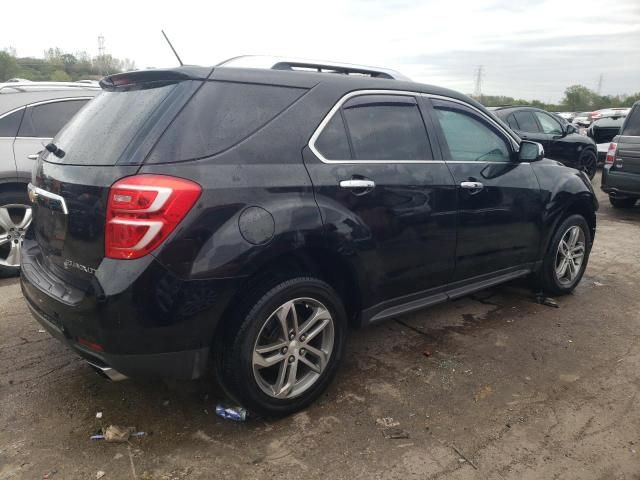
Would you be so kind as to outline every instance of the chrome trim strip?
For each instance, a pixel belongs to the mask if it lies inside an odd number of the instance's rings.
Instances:
[[[77,100],[90,100],[96,97],[92,96],[79,96],[75,97],[62,97],[53,99],[45,100],[33,103],[27,104],[26,107],[32,107],[50,103],[63,102]]]
[[[510,139],[512,140],[512,147],[517,151],[519,145],[513,135],[508,132],[494,120],[489,117],[483,112],[474,106],[466,102],[454,98],[431,94],[401,90],[379,90],[358,90],[347,93],[337,101],[315,130],[307,144],[310,149],[323,163],[330,164],[404,164],[414,163],[421,164],[435,163],[439,164],[446,163],[476,163],[476,161],[436,160],[355,160],[351,159],[345,160],[329,160],[322,155],[315,146],[315,143],[322,132],[333,116],[347,100],[356,96],[367,95],[393,95],[417,97],[434,98],[455,102],[472,109],[494,125]],[[503,164],[508,162],[481,162],[487,164]]]
[[[26,109],[26,105],[23,105],[7,112],[0,114],[0,119],[2,119],[7,116],[16,112],[22,109]],[[13,137],[0,137],[1,138],[15,138]]]
[[[32,183],[28,183],[28,189],[29,197],[33,203],[39,197],[44,197],[53,200],[58,201],[61,205],[62,210],[65,215],[68,215],[68,210],[65,199],[61,196],[45,190],[41,188],[35,187]]]

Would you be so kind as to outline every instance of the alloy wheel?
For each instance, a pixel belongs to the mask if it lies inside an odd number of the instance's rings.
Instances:
[[[326,369],[333,350],[335,336],[334,321],[330,312],[321,302],[311,298],[296,298],[285,303],[276,309],[267,319],[260,331],[254,345],[252,356],[252,364],[254,376],[260,389],[272,398],[287,399],[299,396],[314,385]]]
[[[0,267],[20,267],[20,254],[23,242],[26,232],[32,221],[32,210],[30,206],[19,204],[9,204],[0,206]]]
[[[586,249],[585,235],[583,230],[579,226],[575,225],[568,228],[562,237],[559,243],[556,255],[555,264],[555,273],[558,281],[562,286],[570,285],[575,281],[579,274],[583,262]]]

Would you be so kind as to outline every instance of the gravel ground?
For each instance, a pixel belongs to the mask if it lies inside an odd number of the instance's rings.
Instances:
[[[213,412],[219,395],[210,379],[194,382],[129,381],[111,384],[101,378],[62,345],[41,331],[27,310],[16,279],[0,280],[0,479],[96,479],[138,479],[314,478],[349,479],[640,479],[640,297],[637,292],[640,278],[640,207],[624,212],[614,211],[602,193],[597,238],[585,278],[574,294],[558,299],[559,309],[538,305],[524,284],[509,284],[351,334],[343,367],[325,397],[305,411],[282,420],[235,423],[218,419]],[[121,444],[89,441],[89,437],[108,424],[133,426],[149,435]]]

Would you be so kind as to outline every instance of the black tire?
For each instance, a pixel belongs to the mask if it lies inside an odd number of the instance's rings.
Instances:
[[[636,204],[637,198],[633,197],[614,197],[610,195],[609,198],[610,204],[615,208],[632,208]]]
[[[543,261],[543,265],[539,273],[538,278],[539,285],[544,292],[554,295],[562,295],[571,293],[579,283],[587,266],[592,244],[590,229],[585,219],[580,215],[574,214],[565,219],[558,227],[551,241],[548,249]],[[571,281],[567,283],[560,280],[556,273],[556,263],[560,242],[569,229],[575,226],[580,227],[584,236],[584,245],[585,243],[584,255],[576,277]]]
[[[597,169],[597,156],[595,152],[590,149],[586,149],[581,153],[579,161],[581,168],[587,175],[589,179],[593,179],[596,173]]]
[[[319,397],[327,387],[335,375],[342,356],[347,332],[347,316],[341,299],[329,285],[319,279],[308,277],[298,277],[267,286],[254,288],[239,302],[240,308],[228,320],[233,327],[227,329],[221,354],[216,357],[218,379],[224,389],[233,399],[250,411],[261,416],[274,417],[285,416],[305,408]],[[333,348],[323,371],[311,386],[295,397],[279,399],[266,394],[261,388],[254,373],[252,358],[255,346],[263,327],[274,312],[286,302],[302,297],[317,300],[329,311],[333,320]]]
[[[0,208],[7,205],[17,204],[22,205],[31,205],[25,188],[24,190],[11,190],[0,192]],[[20,269],[19,267],[11,267],[0,265],[0,278],[13,277],[19,275]],[[5,258],[7,245],[0,246],[0,258]],[[1,225],[0,227],[0,234],[5,233]]]

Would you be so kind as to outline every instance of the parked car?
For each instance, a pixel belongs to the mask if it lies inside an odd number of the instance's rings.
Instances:
[[[582,113],[577,113],[572,122],[574,124],[583,127],[588,127],[591,123],[593,120],[593,112],[580,112]]]
[[[99,86],[80,85],[73,83],[49,82],[15,82],[0,84],[0,277],[14,275],[19,272],[19,261],[23,235],[31,221],[31,208],[27,195],[27,187],[37,155],[70,118],[89,100],[100,92]]]
[[[577,112],[558,112],[555,114],[566,120],[567,122],[572,123],[574,119],[577,114]]]
[[[621,127],[620,134],[613,138],[610,144],[603,172],[601,189],[609,195],[610,202],[614,208],[628,208],[633,207],[640,196],[640,102],[636,102]]]
[[[598,163],[602,165],[605,161],[610,143],[613,139],[620,131],[620,129],[624,122],[626,115],[610,117],[604,117],[595,120],[587,130],[587,136],[591,137],[597,144]]]
[[[628,115],[630,108],[622,107],[615,108],[610,108],[598,110],[592,113],[592,119],[595,120],[603,118],[615,117],[624,116]]]
[[[595,232],[597,202],[587,175],[545,158],[541,144],[521,140],[476,101],[454,91],[407,81],[392,71],[353,66],[278,61],[272,69],[184,67],[113,75],[102,80],[103,92],[68,123],[38,159],[30,189],[35,218],[23,245],[21,286],[32,314],[43,326],[107,376],[202,377],[210,360],[221,383],[235,400],[258,414],[283,415],[303,408],[319,396],[331,381],[343,355],[348,326],[365,326],[513,279],[532,275],[552,295],[572,292],[584,274]]]
[[[493,110],[496,115],[504,121],[523,139],[534,141],[542,144],[547,158],[557,160],[568,166],[585,171],[591,180],[595,174],[597,166],[597,150],[595,142],[591,138],[578,134],[576,127],[563,121],[555,115],[540,109],[531,107],[512,106],[514,107],[497,107]]]

